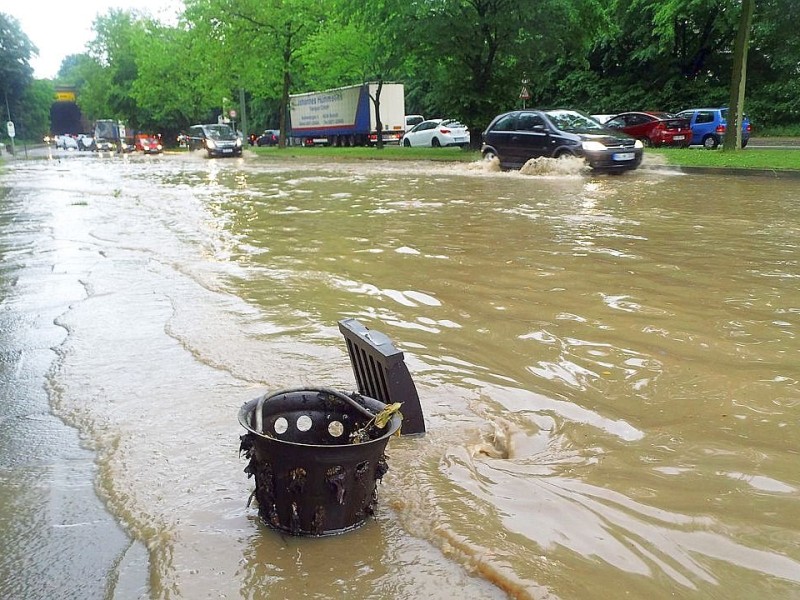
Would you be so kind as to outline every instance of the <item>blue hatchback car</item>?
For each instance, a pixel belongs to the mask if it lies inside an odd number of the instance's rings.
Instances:
[[[701,145],[708,149],[714,149],[723,143],[726,127],[727,108],[699,108],[697,109],[688,109],[678,113],[677,117],[689,120],[692,131],[691,145]],[[750,122],[745,114],[742,120],[742,148],[746,146],[749,140],[751,128]]]

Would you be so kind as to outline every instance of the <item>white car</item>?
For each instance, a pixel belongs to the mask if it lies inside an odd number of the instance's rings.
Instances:
[[[92,150],[94,147],[94,140],[93,136],[86,134],[80,134],[77,140],[78,150]]]
[[[421,122],[403,136],[403,147],[439,147],[454,146],[467,147],[470,143],[470,134],[468,128],[456,120],[450,119],[434,119]]]
[[[60,141],[61,147],[65,150],[78,150],[79,148],[78,143],[76,139],[70,135],[63,135]]]

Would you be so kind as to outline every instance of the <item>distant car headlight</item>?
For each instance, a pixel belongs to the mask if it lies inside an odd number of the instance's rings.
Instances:
[[[582,146],[583,150],[588,151],[603,151],[607,149],[605,145],[600,142],[596,141],[583,141]]]
[[[643,149],[644,147],[644,146],[640,139],[636,139],[635,143],[634,144],[634,148],[639,149]]]

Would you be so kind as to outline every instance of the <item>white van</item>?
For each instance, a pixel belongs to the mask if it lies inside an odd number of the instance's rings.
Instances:
[[[409,131],[415,126],[425,120],[422,115],[405,115],[405,132]]]

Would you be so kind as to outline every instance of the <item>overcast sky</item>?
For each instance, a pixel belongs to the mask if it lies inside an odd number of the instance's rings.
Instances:
[[[55,78],[64,58],[69,55],[83,53],[87,42],[93,38],[92,24],[97,15],[104,15],[111,8],[129,9],[147,13],[167,23],[174,23],[175,16],[183,6],[182,0],[0,0],[0,11],[16,18],[19,22],[22,30],[39,50],[39,56],[32,58],[30,63],[34,70],[34,78]]]

